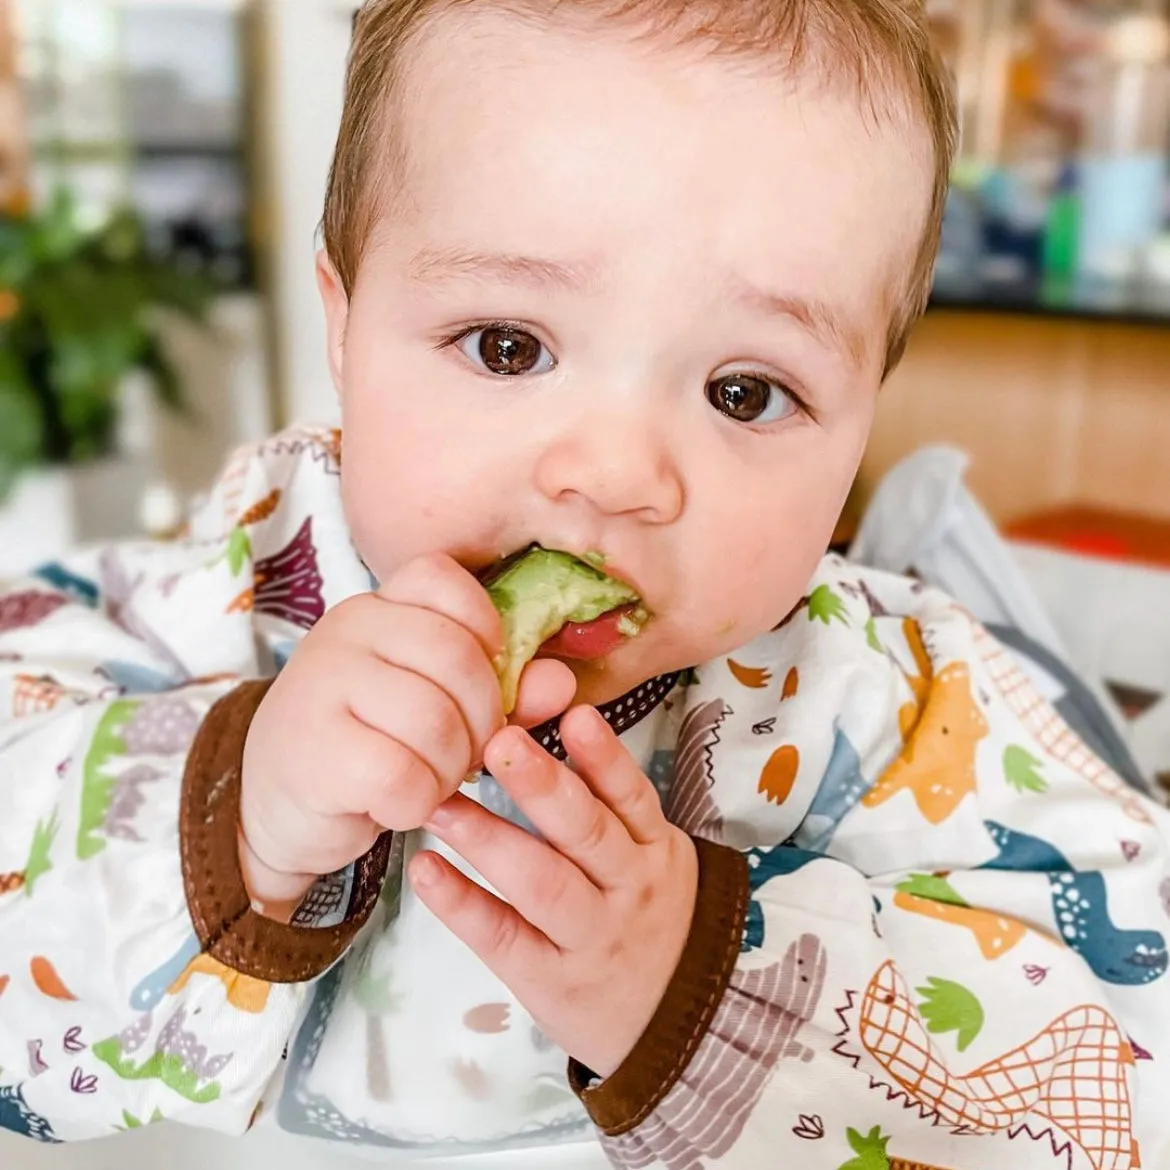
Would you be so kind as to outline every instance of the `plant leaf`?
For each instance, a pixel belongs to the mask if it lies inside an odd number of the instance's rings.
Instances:
[[[967,903],[945,879],[934,875],[915,873],[897,884],[896,891],[932,901],[967,907]]]
[[[827,585],[821,585],[814,590],[809,599],[809,620],[820,620],[827,626],[834,620],[838,621],[843,624],[848,625],[847,610],[844,600]]]
[[[960,984],[947,980],[931,977],[926,986],[915,989],[923,997],[918,1006],[919,1011],[929,1031],[934,1034],[956,1032],[957,1051],[963,1052],[979,1034],[984,1024],[984,1011],[978,998],[967,988]]]
[[[12,487],[19,472],[37,461],[43,441],[44,425],[40,404],[16,358],[4,344],[5,338],[0,333],[0,503],[5,498]]]
[[[176,413],[190,418],[192,414],[190,405],[183,392],[181,381],[178,373],[158,338],[152,335],[146,339],[141,351],[138,364],[151,377],[155,391],[161,403]]]
[[[233,576],[239,576],[252,553],[252,547],[250,538],[244,528],[238,526],[233,532],[230,538],[227,554],[228,563]]]
[[[850,1146],[858,1156],[842,1165],[839,1170],[889,1170],[890,1164],[887,1148],[890,1138],[883,1134],[879,1126],[874,1126],[866,1135],[850,1127],[846,1130],[846,1137]]]
[[[1042,762],[1023,748],[1015,745],[1010,745],[1004,750],[1003,765],[1006,782],[1018,792],[1044,793],[1048,790],[1049,784],[1046,778],[1041,775],[1038,769],[1042,766]]]

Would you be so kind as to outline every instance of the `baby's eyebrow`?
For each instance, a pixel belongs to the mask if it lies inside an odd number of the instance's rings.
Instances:
[[[782,316],[793,320],[825,347],[843,353],[855,367],[863,365],[868,354],[869,342],[866,332],[840,309],[827,301],[798,294],[765,290],[740,277],[735,277],[731,282],[732,295],[739,301],[757,312],[771,316]]]
[[[552,287],[579,290],[585,288],[596,274],[596,266],[587,262],[570,262],[510,253],[482,253],[459,248],[423,248],[412,257],[409,266],[410,275],[417,280],[436,283],[451,279],[468,278],[490,281],[525,284],[544,289]]]

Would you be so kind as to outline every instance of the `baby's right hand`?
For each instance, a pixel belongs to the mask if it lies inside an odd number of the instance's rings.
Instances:
[[[482,761],[486,744],[505,724],[499,682],[492,662],[502,649],[501,621],[479,581],[447,556],[431,556],[410,563],[375,592],[350,599],[327,613],[299,646],[261,704],[248,733],[243,761],[240,858],[248,891],[270,916],[287,918],[318,876],[339,870],[367,852],[385,829],[405,831],[420,827]],[[532,723],[559,713],[573,697],[563,678],[553,678],[541,713],[528,704]]]

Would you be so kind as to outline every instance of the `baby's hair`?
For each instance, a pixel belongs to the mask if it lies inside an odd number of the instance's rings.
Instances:
[[[951,77],[933,43],[923,0],[367,0],[355,21],[342,120],[328,185],[323,223],[325,247],[346,293],[352,293],[363,252],[387,195],[379,180],[403,163],[401,142],[395,137],[393,104],[399,92],[410,45],[434,15],[476,5],[535,19],[625,21],[639,35],[776,64],[783,69],[811,74],[833,88],[848,87],[868,115],[928,129],[933,151],[934,182],[928,216],[914,262],[901,287],[893,289],[885,368],[888,374],[902,358],[911,328],[926,309],[939,241],[949,176],[957,144],[957,116]]]

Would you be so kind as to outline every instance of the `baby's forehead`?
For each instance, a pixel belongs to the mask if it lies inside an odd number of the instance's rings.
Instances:
[[[859,295],[885,302],[910,265],[923,228],[930,191],[929,150],[922,139],[864,106],[848,87],[828,86],[820,78],[771,75],[726,59],[607,37],[575,42],[549,29],[482,24],[474,37],[456,31],[423,47],[403,117],[402,199],[379,229],[404,232],[429,250],[533,259],[528,276],[555,265],[585,276],[639,268],[669,273],[663,252],[709,279],[767,286],[779,275],[823,301],[849,293],[832,285],[855,284]],[[859,313],[851,335],[872,333],[881,314]],[[463,265],[485,277],[501,273],[499,265]]]
[[[733,219],[773,246],[788,241],[797,256],[775,258],[801,277],[803,245],[814,243],[820,257],[857,252],[852,272],[830,275],[862,287],[870,303],[902,298],[890,354],[898,353],[928,289],[955,136],[955,106],[946,72],[933,49],[920,0],[411,0],[369,0],[359,19],[348,74],[347,96],[324,222],[327,251],[347,292],[353,289],[377,226],[408,224],[424,216],[447,242],[470,220],[520,215],[541,226],[555,210],[594,222],[604,207],[582,205],[582,195],[601,193],[641,208],[647,216],[645,173],[661,171],[676,184],[659,195],[659,206],[691,211],[691,218],[674,225],[678,239],[704,240],[695,220],[717,233],[727,220],[711,211],[710,177],[744,190]],[[691,128],[689,153],[709,168],[705,175],[661,165]],[[776,127],[787,112],[789,126],[807,114],[816,131],[800,140]],[[802,208],[795,197],[803,179],[806,194],[823,186],[826,197]],[[569,179],[556,191],[532,155]],[[579,174],[566,167],[566,142],[576,148]],[[597,236],[623,228],[601,214]],[[588,169],[589,145],[608,167]]]

